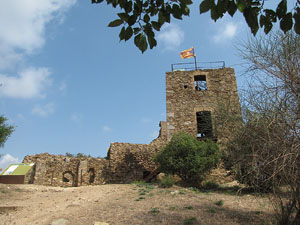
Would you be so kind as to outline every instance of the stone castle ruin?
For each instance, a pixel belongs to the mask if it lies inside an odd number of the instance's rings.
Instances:
[[[167,116],[166,121],[161,121],[159,136],[149,144],[111,143],[106,158],[82,158],[68,157],[61,155],[51,155],[47,153],[28,156],[24,158],[23,163],[34,163],[32,170],[28,173],[26,181],[35,184],[57,186],[77,186],[108,183],[127,183],[139,180],[148,180],[159,172],[152,160],[153,156],[164,146],[165,146],[174,134],[180,131],[188,133],[200,139],[212,138],[220,144],[230,130],[230,127],[222,126],[216,120],[215,114],[218,109],[219,103],[237,106],[235,113],[240,113],[240,108],[236,80],[233,68],[223,68],[180,71],[166,72],[166,100]]]

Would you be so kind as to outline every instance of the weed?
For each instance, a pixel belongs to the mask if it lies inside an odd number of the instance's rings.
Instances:
[[[184,220],[183,224],[186,225],[192,225],[196,223],[197,221],[198,220],[194,217],[190,217],[185,219]]]
[[[195,187],[190,187],[189,190],[195,192],[193,193],[200,194],[201,193],[199,189]]]
[[[184,206],[185,209],[192,210],[193,208],[193,206]]]
[[[256,216],[257,215],[260,215],[261,213],[261,211],[255,211]]]
[[[218,200],[220,201],[217,201],[214,203],[218,206],[223,206],[224,205],[224,201],[222,200]]]
[[[177,207],[175,206],[171,206],[170,205],[169,210],[173,211],[177,209]]]
[[[166,175],[168,176],[164,176],[160,182],[160,187],[164,188],[168,188],[172,187],[175,183],[175,181],[174,181],[172,176],[170,175]]]
[[[0,188],[0,192],[3,193],[8,193],[10,191],[6,190],[8,189]]]
[[[159,208],[151,208],[150,213],[154,214],[158,214],[160,212]]]
[[[134,184],[138,186],[140,185],[143,186],[147,183],[144,181],[135,181],[131,184]]]
[[[145,199],[145,197],[141,196],[139,198],[134,201],[139,201]]]
[[[216,209],[214,208],[210,208],[209,207],[208,212],[213,214],[216,213]]]
[[[213,190],[218,188],[219,186],[216,182],[208,180],[208,181],[205,182],[203,186],[204,190],[205,189]]]
[[[181,190],[180,189],[179,194],[183,194],[181,195],[186,194],[186,191],[185,190]]]

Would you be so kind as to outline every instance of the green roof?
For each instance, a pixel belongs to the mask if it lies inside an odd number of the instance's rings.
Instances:
[[[12,164],[7,167],[0,175],[23,175],[27,174],[27,173],[31,168],[34,165],[32,164],[28,164],[22,163],[20,164]]]

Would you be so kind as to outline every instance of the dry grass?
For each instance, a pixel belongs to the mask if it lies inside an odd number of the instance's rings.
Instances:
[[[27,224],[31,223],[38,224],[48,224],[56,218],[64,218],[68,220],[70,224],[92,224],[96,221],[106,222],[110,224],[143,225],[168,224],[173,225],[204,224],[221,225],[250,224],[273,224],[272,218],[272,209],[268,202],[268,198],[251,194],[237,195],[228,189],[220,189],[216,191],[203,191],[196,189],[175,186],[171,188],[160,188],[156,185],[134,184],[112,184],[107,185],[72,188],[59,188],[31,185],[15,185],[14,189],[22,189],[11,193],[0,193],[1,202],[0,207],[17,207],[9,213],[0,214],[0,220],[5,224]],[[8,198],[2,198],[5,194]]]

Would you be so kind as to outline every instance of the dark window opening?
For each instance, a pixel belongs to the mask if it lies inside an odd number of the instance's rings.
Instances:
[[[150,171],[143,171],[143,179],[147,178],[151,173]]]
[[[63,174],[63,182],[67,182],[65,183],[72,182],[73,183],[74,178],[74,174],[70,171],[65,171]]]
[[[212,126],[211,113],[210,111],[202,111],[196,113],[197,121],[197,138],[201,139],[212,138],[213,138]]]
[[[184,85],[184,88],[187,89],[188,85]]]
[[[198,91],[207,90],[207,85],[206,76],[204,75],[196,75],[198,76],[194,76],[195,89]]]
[[[95,179],[95,169],[94,168],[90,168],[88,172],[89,172],[89,184],[90,184],[94,183]]]

